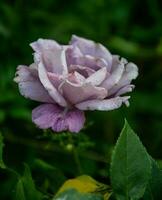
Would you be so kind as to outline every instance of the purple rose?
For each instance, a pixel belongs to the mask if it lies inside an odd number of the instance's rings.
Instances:
[[[131,92],[134,87],[130,82],[138,76],[138,69],[136,65],[116,55],[112,55],[104,46],[98,43],[73,35],[69,45],[60,45],[54,40],[39,39],[39,40],[30,44],[34,52],[34,63],[29,66],[30,67],[22,65],[18,66],[16,76],[14,80],[18,83],[20,92],[23,96],[43,103],[32,111],[32,120],[37,126],[43,129],[51,128],[53,130],[58,132],[68,130],[72,132],[79,132],[83,126],[85,121],[84,110],[111,110],[119,108],[124,103],[129,106],[128,100],[131,96],[121,96],[127,92]]]

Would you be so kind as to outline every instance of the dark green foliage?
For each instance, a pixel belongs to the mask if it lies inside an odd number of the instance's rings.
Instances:
[[[43,199],[43,195],[39,192],[36,190],[35,185],[33,181],[29,167],[26,164],[25,167],[23,176],[18,178],[18,181],[16,185],[15,194],[15,200],[41,200]]]
[[[114,199],[119,200],[137,200],[142,198],[144,200],[157,200],[161,197],[162,193],[162,172],[156,163],[147,152],[145,148],[138,137],[133,131],[130,127],[126,120],[124,127],[115,146],[111,162],[110,171],[111,185],[105,187],[105,185],[96,181],[89,176],[82,176],[79,178],[69,180],[66,184],[61,187],[62,184],[65,180],[63,173],[56,168],[40,159],[36,159],[32,167],[38,170],[38,175],[44,179],[44,183],[38,190],[35,185],[29,166],[25,164],[24,169],[23,175],[20,175],[14,170],[5,166],[2,158],[3,152],[3,138],[1,134],[0,146],[1,152],[0,157],[1,163],[0,167],[9,173],[13,174],[16,178],[14,186],[7,186],[12,188],[13,192],[12,199],[17,200],[21,199],[24,200],[36,200],[51,199],[54,194],[58,193],[52,200],[69,200],[76,199],[85,200],[91,199],[102,200],[104,197],[104,200]],[[78,151],[74,155],[76,160],[76,164],[80,167],[77,169],[81,170],[81,167],[78,155]],[[73,142],[73,147],[76,152],[77,149]],[[70,185],[71,188],[77,188],[77,190],[68,189]],[[87,192],[82,189],[86,186]],[[12,177],[10,177],[10,181],[12,182]],[[104,189],[100,190],[103,185]],[[59,187],[62,189],[60,193]],[[73,137],[71,135],[71,142]],[[57,190],[53,189],[55,186]]]
[[[3,161],[3,146],[4,148],[3,137],[1,133],[0,134],[0,168],[5,169],[3,168],[7,168],[6,167]]]

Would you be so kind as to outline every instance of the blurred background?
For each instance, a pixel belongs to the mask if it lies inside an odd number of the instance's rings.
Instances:
[[[162,160],[162,49],[162,2],[157,0],[133,0],[129,1],[113,0],[34,0],[1,0],[0,3],[0,131],[3,135],[5,144],[4,153],[4,158],[5,162],[8,166],[21,172],[23,168],[23,162],[28,163],[32,171],[36,184],[42,190],[51,193],[56,191],[64,179],[75,176],[80,172],[89,174],[101,181],[108,183],[109,171],[108,171],[111,152],[124,123],[124,118],[126,118],[133,129],[137,133],[150,154],[159,161]],[[66,134],[60,136],[49,132],[43,132],[35,127],[31,120],[31,110],[39,104],[26,99],[19,94],[17,84],[13,82],[14,75],[17,65],[22,64],[28,65],[32,63],[32,51],[28,44],[40,38],[48,38],[56,40],[65,45],[69,40],[72,34],[73,34],[94,40],[103,44],[114,54],[118,54],[137,64],[140,72],[138,79],[134,81],[136,88],[131,94],[130,107],[128,108],[123,107],[117,110],[110,112],[87,112],[87,128],[83,130],[83,134],[74,137],[72,142]],[[13,187],[14,182],[11,176],[1,169],[1,179],[0,184],[1,190],[0,195],[1,199],[8,198],[10,189]],[[80,167],[77,168],[77,160],[72,155],[74,143],[76,145],[79,156]],[[47,162],[57,173],[47,173]]]

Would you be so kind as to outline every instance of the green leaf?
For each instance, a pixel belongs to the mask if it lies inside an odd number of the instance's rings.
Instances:
[[[25,168],[23,177],[22,178],[23,183],[25,192],[26,194],[26,199],[33,200],[39,200],[41,199],[41,195],[40,192],[39,192],[36,190],[34,182],[32,178],[30,170],[28,166],[28,165],[25,164]]]
[[[35,185],[33,181],[29,167],[25,164],[25,168],[23,176],[18,178],[18,181],[16,187],[15,200],[39,200],[43,199],[43,198],[42,194],[38,191],[36,190]]]
[[[26,200],[24,190],[23,183],[21,179],[19,179],[16,186],[15,200],[21,199],[22,200]]]
[[[1,133],[0,136],[0,167],[3,169],[7,168],[6,167],[3,161],[3,157],[2,159],[3,153],[3,146],[4,148],[3,137]]]
[[[144,193],[149,180],[149,178],[151,171],[151,163],[148,155],[145,149],[137,135],[135,134],[128,124],[125,120],[125,124],[120,136],[115,147],[112,157],[112,161],[110,171],[112,187],[117,199],[121,200],[136,199],[136,200],[141,198],[142,197]]]
[[[58,190],[61,185],[65,182],[66,178],[62,172],[61,171],[61,170],[48,163],[44,161],[39,159],[35,159],[34,164],[33,166],[36,171],[38,178],[37,176],[37,180],[43,189],[44,192],[50,191],[54,193]],[[40,175],[41,173],[41,177]]]
[[[156,161],[151,158],[152,166],[151,177],[148,184],[146,191],[144,195],[143,200],[157,200],[161,199],[162,195],[162,170],[160,170],[158,165],[157,165]]]
[[[53,199],[54,200],[103,200],[103,197],[101,195],[89,194],[83,194],[79,192],[78,192],[74,189],[70,189],[68,190],[67,190],[62,193]]]

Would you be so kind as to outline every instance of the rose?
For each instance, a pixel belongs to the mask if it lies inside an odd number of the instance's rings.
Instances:
[[[69,45],[60,45],[53,40],[40,39],[37,41],[30,44],[34,51],[34,63],[28,67],[22,65],[18,66],[16,76],[14,80],[18,83],[20,92],[24,97],[44,103],[36,108],[32,111],[32,120],[37,126],[43,129],[51,128],[56,132],[68,130],[72,132],[79,132],[83,126],[85,121],[84,110],[111,110],[119,108],[124,103],[128,105],[128,100],[130,96],[120,96],[128,92],[131,92],[134,87],[130,82],[138,76],[138,69],[136,65],[123,58],[120,59],[119,56],[113,55],[102,45],[86,39],[73,35]]]

